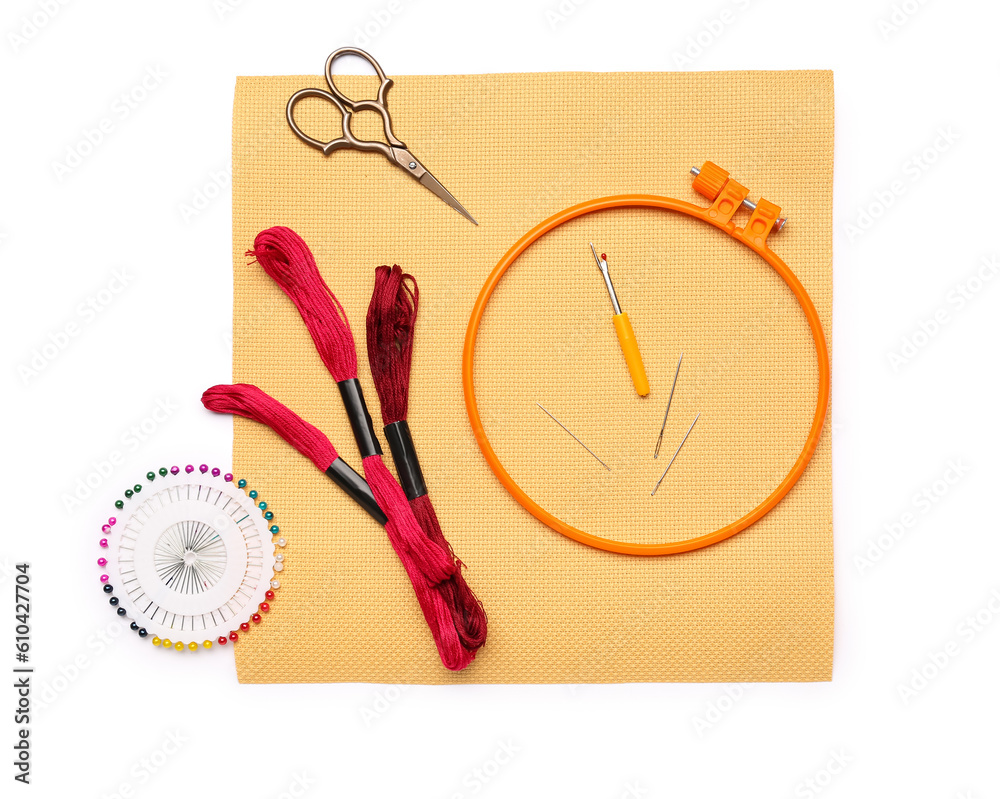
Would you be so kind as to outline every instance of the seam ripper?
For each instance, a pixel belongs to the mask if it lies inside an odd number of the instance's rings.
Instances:
[[[644,397],[649,394],[650,388],[634,332],[627,314],[622,311],[612,283],[605,254],[598,255],[593,243],[589,243],[608,290],[615,315],[613,321],[619,342],[636,391],[639,396]]]

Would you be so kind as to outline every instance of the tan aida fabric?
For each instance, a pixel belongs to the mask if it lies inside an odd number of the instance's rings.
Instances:
[[[689,169],[712,159],[752,192],[781,206],[790,223],[769,242],[808,288],[830,339],[833,80],[829,71],[394,76],[388,96],[396,134],[481,224],[473,225],[377,153],[338,151],[327,157],[298,140],[285,124],[285,103],[294,90],[325,84],[318,76],[244,77],[237,81],[234,115],[234,382],[253,382],[326,432],[346,462],[362,467],[338,393],[291,301],[245,254],[259,230],[286,224],[303,236],[350,319],[359,349],[359,376],[380,433],[378,402],[368,367],[363,330],[376,265],[397,263],[418,279],[420,298],[410,396],[409,422],[439,519],[489,617],[489,639],[473,664],[460,674],[443,669],[408,581],[382,530],[308,461],[269,430],[246,420],[235,421],[234,470],[260,490],[288,542],[273,610],[234,649],[242,682],[505,683],[711,681],[819,681],[831,679],[834,605],[830,420],[805,476],[775,510],[751,528],[719,544],[687,554],[641,558],[598,551],[561,536],[524,511],[493,476],[470,430],[461,383],[462,348],[472,306],[491,269],[520,236],[553,213],[587,199],[623,193],[656,194],[709,204],[692,191]],[[759,504],[789,470],[809,430],[817,389],[816,357],[805,318],[790,290],[762,259],[718,230],[690,218],[652,209],[621,209],[575,219],[534,244],[503,278],[485,314],[476,352],[475,385],[487,435],[514,480],[542,506],[576,528],[621,541],[657,542],[689,538],[719,529]],[[646,399],[636,396],[614,333],[611,304],[588,244],[607,254],[619,300],[631,318],[653,390]],[[296,117],[305,131],[324,140],[339,136],[339,113],[319,99],[301,102]],[[678,357],[684,359],[658,460],[653,455]],[[702,416],[655,497],[651,489],[698,412]],[[339,85],[350,97],[373,92],[374,78],[345,75]],[[610,473],[535,405],[543,404],[611,467]],[[358,136],[380,137],[379,118],[369,111],[355,117]]]

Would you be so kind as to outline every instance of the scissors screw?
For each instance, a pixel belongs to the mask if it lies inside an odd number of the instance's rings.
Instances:
[[[416,167],[416,162],[412,161],[408,164],[408,165],[410,169],[415,169]]]

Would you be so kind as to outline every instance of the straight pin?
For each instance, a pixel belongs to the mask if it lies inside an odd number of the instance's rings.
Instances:
[[[682,351],[677,365],[673,382],[666,410],[654,453],[654,459],[658,459],[658,453],[663,439],[665,427],[676,385],[683,356]]]
[[[682,440],[675,453],[668,464],[664,472],[659,479],[651,492],[651,496],[655,495],[656,491],[663,480],[687,439],[700,416],[700,411]]]
[[[536,404],[541,409],[561,427],[609,471],[612,469],[602,460],[574,434],[545,408],[541,404],[536,402]]]

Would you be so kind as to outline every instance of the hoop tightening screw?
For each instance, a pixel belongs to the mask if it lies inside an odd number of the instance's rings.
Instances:
[[[782,218],[780,217],[775,220],[773,227],[776,232],[780,232],[783,228],[787,221],[787,218]],[[741,204],[752,212],[756,210],[757,204],[748,199],[744,199]],[[692,175],[697,177],[701,171],[699,167],[692,167],[690,171]]]

